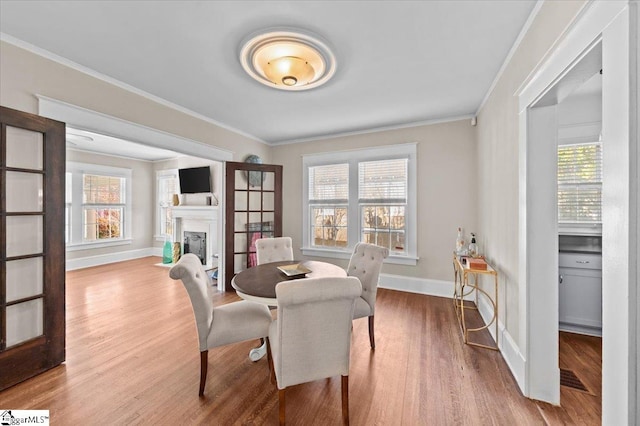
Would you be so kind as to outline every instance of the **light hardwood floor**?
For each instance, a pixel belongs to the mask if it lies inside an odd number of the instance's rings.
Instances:
[[[182,284],[168,278],[168,269],[155,266],[159,258],[146,258],[70,272],[67,276],[67,344],[65,364],[0,393],[0,409],[49,409],[52,425],[88,424],[155,424],[168,425],[215,424],[273,425],[278,423],[277,390],[270,382],[266,358],[254,363],[248,359],[248,352],[257,342],[248,342],[214,349],[209,352],[209,373],[204,398],[198,398],[199,356],[195,325],[190,303]],[[467,346],[462,343],[451,300],[380,289],[376,309],[376,351],[370,351],[366,318],[354,321],[350,377],[350,419],[352,425],[489,425],[600,424],[598,371],[591,386],[597,388],[596,409],[587,409],[583,392],[562,388],[563,407],[553,407],[523,397],[501,355],[496,352]],[[290,425],[332,425],[341,423],[340,377],[295,386],[287,391],[287,420]],[[214,304],[223,304],[237,299],[236,294],[217,295]]]

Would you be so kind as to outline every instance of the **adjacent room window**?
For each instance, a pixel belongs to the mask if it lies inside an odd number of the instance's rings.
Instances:
[[[93,242],[97,240],[122,239],[123,235],[126,179],[118,176],[91,174],[84,173],[82,177],[83,181],[83,242]]]
[[[74,175],[70,172],[66,172],[65,177],[65,244],[70,243],[71,239],[71,222],[72,200],[72,177]]]
[[[82,248],[120,243],[130,238],[131,198],[130,194],[131,178],[131,170],[127,169],[80,163],[67,163],[67,198],[66,202],[67,234],[67,243],[68,247],[80,246]]]
[[[602,142],[558,145],[558,218],[560,227],[570,228],[583,227],[599,227],[602,221],[601,212],[602,168]]]
[[[156,239],[163,239],[165,235],[173,236],[173,227],[172,214],[173,196],[179,193],[178,181],[178,173],[177,169],[169,169],[156,172],[157,205],[156,216]]]
[[[403,144],[393,146],[343,152],[308,155],[303,158],[305,189],[304,210],[303,251],[305,255],[348,258],[357,242],[366,242],[390,248],[390,262],[409,264],[415,264],[416,258],[416,206],[415,202],[416,180],[416,144]]]

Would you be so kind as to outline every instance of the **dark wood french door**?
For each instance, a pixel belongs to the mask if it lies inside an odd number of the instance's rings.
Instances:
[[[225,179],[226,183],[225,196],[225,291],[232,291],[231,280],[235,274],[247,268],[255,265],[255,240],[263,237],[277,237],[282,236],[282,166],[263,164],[231,162],[227,162],[225,168],[226,172]]]
[[[0,391],[62,363],[65,358],[65,169],[65,124],[60,122],[0,106],[1,143],[0,148]]]

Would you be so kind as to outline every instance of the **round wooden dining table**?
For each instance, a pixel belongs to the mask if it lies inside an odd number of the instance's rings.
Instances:
[[[258,265],[240,272],[233,277],[231,283],[237,294],[243,299],[267,305],[273,307],[277,306],[275,286],[280,282],[295,279],[326,277],[347,277],[346,271],[340,267],[329,263],[317,261],[281,261]],[[277,267],[287,266],[288,265],[299,265],[300,268],[305,268],[311,271],[303,275],[288,276]],[[249,358],[255,362],[262,358],[266,353],[266,341],[260,346],[249,351]]]
[[[346,271],[339,266],[329,263],[317,261],[293,261],[282,261],[263,264],[252,267],[240,272],[233,277],[231,284],[241,298],[271,306],[277,306],[275,287],[279,282],[295,279],[326,277],[347,277]],[[277,267],[287,266],[288,265],[299,265],[309,270],[309,272],[303,275],[289,277]]]

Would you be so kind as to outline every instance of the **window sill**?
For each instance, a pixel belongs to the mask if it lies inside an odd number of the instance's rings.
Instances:
[[[564,223],[558,225],[558,231],[559,235],[573,235],[598,236],[602,235],[602,224],[587,225],[573,224],[568,224]]]
[[[352,254],[352,250],[337,250],[314,248],[305,247],[307,248],[301,248],[302,255],[309,256],[330,258],[341,259],[350,259]],[[415,266],[417,263],[418,257],[412,256],[396,255],[390,254],[388,258],[383,262],[389,264],[395,264]]]
[[[120,240],[106,241],[86,243],[72,243],[66,245],[66,251],[70,252],[75,251],[108,247],[127,245],[129,245],[132,243],[132,239],[118,239]]]

